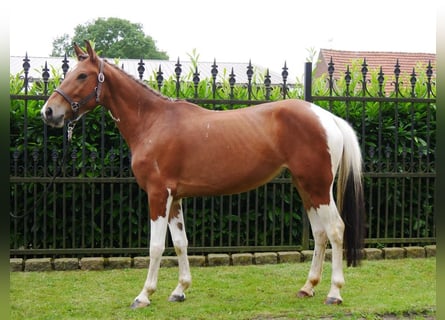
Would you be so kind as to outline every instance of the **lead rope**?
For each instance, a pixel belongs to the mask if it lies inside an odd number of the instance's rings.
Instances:
[[[77,121],[69,121],[67,125],[67,144],[64,150],[61,164],[58,169],[55,170],[51,181],[45,184],[44,189],[40,197],[36,203],[35,203],[34,207],[38,207],[41,203],[48,190],[52,187],[56,179],[63,170],[64,172],[64,168],[66,161],[67,155],[70,148],[73,132],[76,122]],[[15,219],[22,219],[30,215],[30,211],[26,212],[21,215],[16,215],[10,211],[10,216]],[[34,224],[31,230],[33,230],[35,226],[35,221]]]

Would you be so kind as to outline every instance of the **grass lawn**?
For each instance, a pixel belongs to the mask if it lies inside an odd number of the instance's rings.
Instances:
[[[327,306],[322,303],[329,289],[331,268],[331,263],[325,263],[323,279],[317,288],[316,297],[308,299],[297,299],[296,293],[305,281],[309,268],[309,263],[218,267],[192,267],[193,282],[187,293],[187,300],[182,303],[171,303],[166,300],[177,283],[177,268],[160,268],[158,290],[152,297],[150,307],[131,311],[129,307],[145,281],[147,271],[142,269],[91,271],[10,272],[10,319],[148,319],[321,319],[383,319],[397,319],[405,317],[412,319],[434,319],[436,307],[436,258],[414,259],[366,261],[358,268],[345,268],[346,284],[342,291],[344,302],[339,306]]]

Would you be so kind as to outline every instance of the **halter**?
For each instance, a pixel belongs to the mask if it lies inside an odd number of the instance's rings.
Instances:
[[[97,78],[98,82],[97,86],[93,89],[93,92],[81,100],[77,102],[73,101],[70,97],[59,88],[56,88],[54,91],[60,94],[71,106],[73,114],[73,118],[70,122],[75,122],[78,118],[77,114],[81,106],[85,105],[91,98],[96,97],[96,102],[99,103],[99,99],[102,87],[102,85],[105,79],[103,72],[103,67],[104,63],[102,59],[98,59],[100,60],[99,71]]]

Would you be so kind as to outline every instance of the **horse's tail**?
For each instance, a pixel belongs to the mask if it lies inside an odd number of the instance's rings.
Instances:
[[[359,265],[362,255],[362,250],[364,245],[365,219],[364,194],[362,180],[362,160],[361,151],[356,134],[350,125],[344,120],[340,118],[334,117],[338,127],[342,133],[344,142],[342,158],[340,164],[337,185],[337,206],[345,224],[345,235],[344,235],[346,254],[347,266],[355,266]]]

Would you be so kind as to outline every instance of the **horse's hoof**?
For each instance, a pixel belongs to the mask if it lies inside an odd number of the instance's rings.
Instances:
[[[327,305],[338,305],[342,304],[342,300],[338,298],[331,297],[327,297],[324,303]]]
[[[145,299],[141,300],[140,298],[136,298],[132,304],[130,308],[133,309],[135,309],[145,307],[150,305],[150,301],[147,299],[146,301]]]
[[[301,290],[297,293],[297,297],[300,298],[304,298],[313,297],[315,295],[315,291],[312,291],[312,294],[309,294],[308,292]]]
[[[182,295],[171,295],[168,299],[169,302],[181,302],[185,301],[185,294],[180,294]]]

